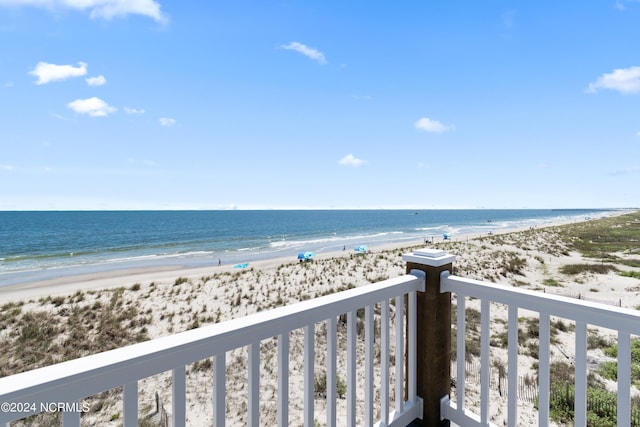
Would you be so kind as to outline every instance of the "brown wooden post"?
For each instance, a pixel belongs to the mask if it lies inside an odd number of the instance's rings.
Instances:
[[[442,397],[451,395],[451,293],[440,293],[440,272],[447,271],[453,273],[453,263],[455,256],[439,250],[427,248],[403,255],[403,260],[407,262],[406,269],[408,275],[413,270],[422,270],[426,275],[425,292],[417,292],[417,348],[407,350],[417,352],[417,393],[423,400],[423,418],[420,425],[432,427],[437,426],[449,426],[449,420],[440,421],[440,401]]]

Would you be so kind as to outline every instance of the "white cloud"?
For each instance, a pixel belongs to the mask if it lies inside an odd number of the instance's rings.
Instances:
[[[132,14],[150,17],[156,21],[163,23],[167,22],[168,18],[162,13],[160,4],[154,0],[0,0],[0,6],[4,5],[15,6],[32,6],[54,11],[62,9],[71,9],[90,12],[90,18],[102,18],[106,20],[110,20],[115,17],[123,17]]]
[[[502,19],[502,23],[505,28],[510,29],[514,27],[515,25],[515,21],[516,11],[512,9],[503,13],[501,17]]]
[[[43,62],[39,62],[29,74],[38,77],[38,79],[35,84],[40,85],[52,82],[53,81],[64,80],[71,77],[77,77],[86,75],[87,71],[87,64],[82,62],[78,62],[78,67],[74,67],[73,65],[59,65]]]
[[[628,9],[625,3],[639,3],[640,1],[638,0],[616,0],[614,6],[615,9],[621,12],[625,12]]]
[[[640,173],[640,166],[634,166],[626,169],[622,169],[611,172],[609,175],[616,176],[622,176],[630,174]]]
[[[74,101],[67,104],[68,108],[80,114],[86,114],[92,117],[102,117],[114,112],[118,110],[117,109],[108,105],[105,101],[101,99],[96,97],[85,99],[79,99]]]
[[[86,78],[85,80],[88,85],[93,86],[101,86],[105,84],[106,84],[106,78],[102,75],[98,75],[100,76]]]
[[[52,112],[50,113],[51,117],[55,118],[59,120],[66,121],[70,120],[69,119],[60,114]]]
[[[452,130],[455,128],[452,126],[447,126],[436,120],[423,117],[416,121],[414,125],[416,129],[428,132],[437,133],[442,133],[446,131]]]
[[[176,120],[172,118],[163,117],[159,119],[160,126],[161,125],[165,127],[169,127],[172,126],[176,124]]]
[[[316,61],[321,64],[326,64],[327,62],[325,57],[323,53],[298,42],[291,42],[286,45],[282,45],[281,48],[298,52]]]
[[[143,109],[139,109],[131,108],[126,106],[125,105],[124,110],[127,114],[132,114],[139,115],[144,114],[145,110]]]
[[[339,160],[338,163],[341,165],[349,166],[358,167],[366,163],[364,160],[359,159],[355,157],[351,154],[348,154]]]
[[[586,90],[589,93],[595,93],[600,89],[606,89],[615,90],[622,93],[640,93],[640,67],[635,66],[624,69],[616,69],[610,73],[606,73],[601,76],[594,82],[590,83]]]

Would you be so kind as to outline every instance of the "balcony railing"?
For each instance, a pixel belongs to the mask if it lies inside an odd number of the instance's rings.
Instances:
[[[138,426],[138,383],[145,378],[170,370],[172,376],[171,423],[176,426],[185,425],[187,417],[187,395],[186,365],[212,357],[213,391],[210,396],[215,426],[224,426],[226,421],[226,352],[247,347],[247,424],[254,426],[261,425],[260,367],[261,341],[277,337],[277,420],[279,427],[290,424],[291,376],[299,374],[290,365],[290,337],[293,331],[302,329],[304,336],[304,359],[303,424],[310,427],[317,420],[314,406],[318,397],[314,388],[315,374],[320,370],[326,373],[326,425],[405,426],[417,419],[421,425],[437,426],[447,419],[459,425],[490,426],[490,311],[492,303],[508,305],[508,368],[507,389],[508,426],[517,426],[518,340],[518,309],[539,312],[539,371],[538,394],[539,426],[549,423],[550,373],[550,315],[572,320],[576,323],[575,348],[575,425],[585,426],[587,416],[587,324],[616,330],[618,335],[617,425],[630,426],[631,400],[631,335],[640,335],[640,316],[636,311],[452,276],[454,256],[438,251],[426,249],[405,255],[407,275],[271,310],[0,379],[0,423],[7,423],[49,409],[50,402],[67,402],[61,409],[63,426],[80,426],[82,400],[106,390],[123,387],[123,420],[125,426]],[[457,333],[457,372],[455,401],[451,401],[451,294],[457,295],[457,331],[465,331],[465,311],[467,298],[479,299],[481,308],[481,377],[479,415],[465,405],[465,333]],[[338,418],[338,330],[346,312],[346,416]],[[326,367],[315,367],[316,325],[326,324]],[[357,330],[358,314],[364,308],[362,337]],[[363,378],[358,380],[358,369],[364,370]],[[361,410],[357,404],[359,399],[364,402]],[[20,408],[20,413],[5,410]]]
[[[540,426],[548,424],[550,397],[550,316],[575,321],[575,385],[574,422],[576,426],[587,426],[587,324],[617,331],[618,355],[617,382],[617,426],[631,426],[631,335],[640,335],[640,315],[637,311],[596,303],[457,277],[443,271],[441,275],[440,292],[457,294],[457,331],[465,331],[465,317],[466,297],[472,297],[480,300],[481,310],[481,332],[480,381],[481,385],[480,414],[473,414],[465,409],[465,357],[457,357],[456,402],[451,402],[448,395],[442,397],[441,416],[461,425],[488,425],[490,405],[489,391],[490,377],[490,303],[505,304],[508,308],[508,372],[507,385],[508,407],[508,426],[517,426],[518,348],[518,309],[528,310],[539,313],[538,417]],[[465,355],[465,334],[457,334],[456,354]]]
[[[404,365],[406,330],[410,349],[416,345],[416,292],[423,289],[424,280],[409,275],[366,286],[360,287],[232,320],[42,368],[0,379],[0,400],[8,410],[0,411],[0,423],[6,423],[49,408],[52,402],[67,402],[62,418],[64,426],[80,426],[82,399],[123,385],[123,420],[125,426],[138,426],[138,382],[147,377],[167,371],[172,372],[172,400],[171,421],[174,426],[186,425],[186,365],[214,356],[213,420],[216,426],[225,426],[225,352],[248,346],[248,372],[247,415],[248,425],[260,426],[260,341],[277,336],[278,384],[277,410],[279,426],[289,426],[289,355],[289,333],[297,329],[304,329],[304,426],[314,426],[315,324],[327,321],[326,410],[326,425],[374,425],[374,307],[379,302],[381,320],[379,346],[381,355],[390,354],[390,336],[395,336],[395,375],[391,383],[389,357],[380,357],[380,398],[375,404],[381,405],[378,425],[405,426],[422,414],[421,400],[416,394],[416,367],[415,352],[408,354],[408,371]],[[336,420],[337,391],[336,370],[337,361],[336,334],[338,317],[346,313],[347,369],[346,399],[347,411],[346,420]],[[360,422],[356,424],[357,312],[364,308],[364,385],[364,413]],[[399,314],[404,312],[405,296],[408,301],[410,315],[406,324],[402,315],[394,316],[393,326],[390,322],[390,300]],[[389,394],[393,390],[396,404],[391,408]],[[405,384],[409,390],[405,398]]]

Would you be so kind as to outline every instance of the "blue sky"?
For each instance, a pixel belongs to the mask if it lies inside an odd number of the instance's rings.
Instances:
[[[0,141],[0,210],[60,209],[481,208],[640,207],[640,1],[367,1],[221,1],[191,2],[139,0],[0,0],[0,103],[2,126]]]

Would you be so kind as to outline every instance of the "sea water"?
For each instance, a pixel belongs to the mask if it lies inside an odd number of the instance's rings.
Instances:
[[[490,232],[522,227],[533,227],[556,221],[605,216],[610,210],[586,209],[556,210],[288,210],[164,211],[0,211],[0,286],[68,275],[141,267],[168,266],[195,267],[249,262],[265,258],[290,257],[294,260],[300,251],[326,252],[340,250],[350,250],[359,245],[374,246],[387,243],[413,242],[419,239],[440,240],[445,232],[454,240],[461,235],[485,235]]]

